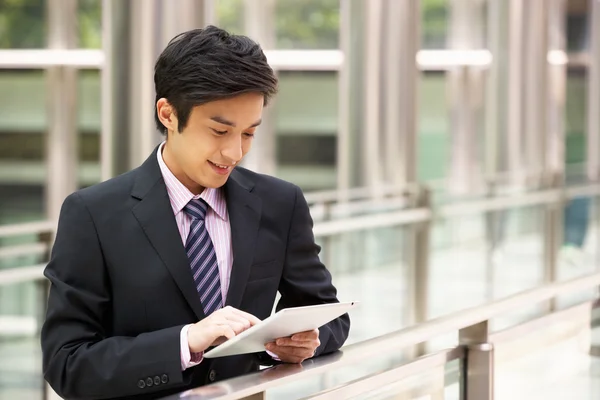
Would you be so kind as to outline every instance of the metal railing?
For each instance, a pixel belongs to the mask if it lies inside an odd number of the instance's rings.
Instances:
[[[327,238],[341,233],[393,226],[411,226],[419,228],[415,234],[418,240],[413,241],[416,255],[413,261],[412,285],[416,288],[414,301],[415,313],[414,327],[401,332],[402,338],[416,338],[415,332],[422,336],[414,343],[401,345],[405,347],[428,340],[429,336],[423,333],[433,324],[451,324],[454,329],[463,329],[476,323],[471,320],[464,320],[473,314],[465,311],[422,324],[427,318],[427,283],[428,277],[427,254],[429,250],[428,236],[418,236],[428,231],[428,224],[435,220],[514,209],[521,207],[540,206],[557,209],[573,198],[583,196],[600,197],[600,184],[590,184],[564,188],[559,188],[522,194],[515,196],[503,196],[465,201],[455,204],[430,205],[426,197],[418,201],[408,200],[417,207],[407,209],[404,200],[413,192],[391,187],[383,191],[389,202],[382,204],[380,198],[369,204],[364,191],[357,190],[342,203],[335,203],[333,196],[317,197],[313,199],[313,205],[323,200],[330,207],[349,207],[351,212],[334,214],[339,217],[326,221],[315,221],[314,232],[316,237]],[[38,243],[6,247],[0,247],[0,259],[32,254],[41,256],[49,250],[56,223],[51,221],[40,221],[24,224],[0,226],[0,238],[23,235],[38,235]],[[35,281],[39,283],[41,311],[46,309],[46,284],[43,274],[44,264],[37,264],[29,266],[0,270],[0,286],[20,282]],[[595,283],[588,286],[588,282],[596,282],[598,275],[593,275],[585,278],[587,284],[582,283],[584,278],[568,283],[551,285],[522,294],[527,298],[552,299],[570,288],[577,287],[593,287]],[[489,305],[484,310],[509,310],[518,296]],[[551,262],[545,262],[547,284],[554,281],[556,264]],[[431,363],[433,359],[441,359],[462,354],[458,349],[444,355],[439,355],[419,363]],[[556,243],[545,239],[545,254],[556,253]],[[334,362],[349,359],[347,353],[355,347],[348,347],[343,349],[345,356]],[[324,358],[311,362],[317,367],[331,358]],[[354,211],[362,211],[355,205],[370,205],[356,216]],[[455,326],[456,321],[463,321],[461,328]],[[398,199],[402,200],[394,208],[394,201]],[[308,365],[302,369],[305,374],[308,370]],[[544,230],[544,235],[554,234]],[[309,193],[307,199],[312,200]]]
[[[290,366],[275,367],[275,373],[269,370],[240,377],[198,388],[164,399],[173,400],[183,398],[191,400],[198,399],[219,399],[223,400],[246,399],[263,399],[267,390],[303,380],[311,376],[320,375],[375,357],[400,351],[451,332],[459,332],[459,347],[424,356],[416,360],[384,372],[365,377],[310,396],[313,399],[338,399],[345,398],[349,395],[356,396],[395,382],[405,377],[425,372],[436,366],[441,366],[452,360],[464,360],[462,371],[461,390],[467,400],[493,400],[494,386],[494,340],[489,325],[492,319],[542,302],[600,286],[600,273],[595,273],[565,282],[552,284],[530,290],[484,305],[460,311],[414,326],[352,345],[346,346],[336,353],[305,362],[301,368]]]

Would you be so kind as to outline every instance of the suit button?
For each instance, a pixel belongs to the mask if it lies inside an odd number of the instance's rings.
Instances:
[[[149,387],[153,386],[153,379],[150,377],[149,376],[146,380],[146,386]]]
[[[159,385],[161,384],[161,380],[160,377],[156,376],[154,378],[154,385],[158,386]]]
[[[167,375],[165,374],[164,373],[161,377],[161,382],[164,384],[168,383],[168,379],[169,380]]]
[[[209,380],[212,382],[214,382],[216,378],[216,372],[215,370],[211,370],[209,374]]]
[[[146,386],[145,381],[143,380],[139,380],[137,384],[140,389],[144,389]]]

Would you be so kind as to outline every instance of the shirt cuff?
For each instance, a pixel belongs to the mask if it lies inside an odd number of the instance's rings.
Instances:
[[[266,351],[268,355],[269,353],[269,357],[270,356],[275,360],[280,362],[281,361],[277,355],[267,350]]]
[[[182,371],[195,366],[201,363],[203,359],[203,352],[197,353],[191,353],[189,347],[188,337],[187,333],[190,325],[187,325],[182,328],[180,335],[180,347],[181,363],[181,367]]]

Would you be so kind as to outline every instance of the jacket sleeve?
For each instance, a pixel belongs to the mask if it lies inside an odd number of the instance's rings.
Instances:
[[[331,274],[319,259],[320,248],[315,242],[313,231],[313,222],[308,205],[300,189],[296,187],[295,202],[289,230],[285,262],[279,290],[281,294],[281,298],[277,306],[277,310],[284,308],[331,303],[338,303],[336,288],[332,284]],[[350,320],[347,313],[320,328],[320,339],[321,343],[314,356],[337,351],[347,339],[350,326]]]
[[[40,335],[43,354],[43,371],[45,378],[58,395],[67,399],[99,399],[151,393],[183,386],[185,374],[181,370],[180,347],[180,333],[183,325],[144,334],[135,337],[111,336],[111,289],[100,243],[93,220],[80,195],[75,192],[65,200],[61,210],[56,238],[49,263],[44,273],[50,282],[50,288],[46,318]]]

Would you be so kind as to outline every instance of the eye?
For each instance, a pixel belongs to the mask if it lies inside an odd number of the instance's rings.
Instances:
[[[244,135],[248,138],[252,138],[256,135],[253,133],[245,132]]]
[[[211,130],[213,130],[216,134],[221,135],[225,135],[227,132],[227,130],[221,131],[211,128]]]

